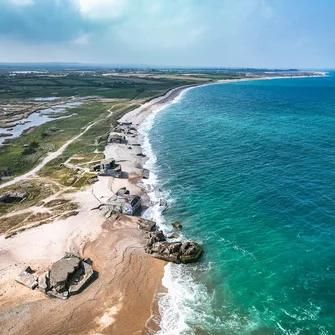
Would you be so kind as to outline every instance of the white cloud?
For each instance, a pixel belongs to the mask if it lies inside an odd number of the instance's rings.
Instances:
[[[79,36],[74,40],[71,42],[74,44],[81,45],[85,45],[89,44],[91,39],[91,35],[89,34],[83,34]]]
[[[204,35],[207,30],[207,24],[203,18],[201,10],[190,1],[178,0],[165,2],[159,1],[142,0],[137,2],[137,5],[128,8],[127,13],[119,23],[113,27],[112,32],[126,45],[138,50],[159,50],[163,51],[170,50],[184,50],[197,43]]]
[[[78,7],[82,15],[87,18],[92,20],[101,19],[112,19],[120,17],[123,15],[128,7],[128,0],[73,0]]]

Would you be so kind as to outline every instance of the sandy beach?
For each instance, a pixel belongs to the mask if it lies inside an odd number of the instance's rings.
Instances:
[[[148,327],[157,329],[157,324],[151,320],[147,323],[151,316],[157,290],[160,285],[164,270],[164,262],[153,258],[145,253],[143,248],[145,236],[145,231],[138,229],[137,218],[122,215],[105,218],[106,210],[91,210],[107,199],[121,187],[127,187],[132,194],[139,195],[143,193],[137,182],[141,179],[143,158],[136,155],[141,152],[140,146],[133,146],[130,151],[125,144],[109,144],[105,151],[105,157],[114,159],[122,164],[122,168],[128,175],[128,179],[114,179],[110,177],[100,177],[94,185],[74,194],[63,194],[64,198],[73,200],[80,204],[79,215],[24,231],[9,240],[0,235],[0,334],[145,334],[149,332]],[[50,299],[40,292],[31,290],[15,282],[15,277],[27,266],[31,266],[39,274],[48,269],[52,263],[61,258],[65,252],[73,252],[93,260],[93,267],[99,277],[80,294],[65,301]],[[135,125],[140,124],[155,108],[160,108],[175,98],[186,87],[182,87],[170,91],[162,97],[156,98],[125,115],[121,121],[131,121]],[[26,181],[36,177],[37,168],[33,171],[18,178],[14,182]],[[131,144],[138,144],[137,136],[128,139]]]
[[[137,156],[141,151],[141,146],[133,146],[129,149],[129,145],[138,143],[138,134],[133,137],[128,137],[130,144],[109,144],[105,149],[105,158],[114,158],[128,175],[127,179],[115,179],[111,177],[99,177],[99,181],[80,192],[62,194],[64,198],[73,200],[80,204],[79,215],[24,231],[9,239],[0,236],[0,334],[148,334],[158,328],[159,318],[157,314],[151,319],[156,304],[155,297],[163,276],[165,263],[153,258],[145,253],[143,248],[146,233],[138,228],[137,218],[121,215],[114,215],[109,218],[105,217],[106,210],[90,210],[106,200],[122,187],[126,187],[133,195],[143,195],[143,190],[137,185],[142,175],[143,157]],[[31,290],[15,282],[15,278],[27,265],[37,270],[37,274],[46,271],[51,264],[62,257],[65,252],[73,252],[93,260],[93,267],[99,276],[82,293],[65,301],[50,299],[40,292]],[[152,112],[163,107],[174,99],[185,89],[194,85],[178,87],[168,92],[163,96],[153,99],[123,116],[119,121],[130,122],[136,127]],[[27,174],[19,177],[6,185],[36,177],[36,168]],[[54,153],[42,160],[42,164],[58,156]],[[66,143],[59,151],[65,149]]]

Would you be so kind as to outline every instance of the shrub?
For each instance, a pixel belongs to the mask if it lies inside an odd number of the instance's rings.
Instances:
[[[34,147],[28,146],[30,147],[25,148],[22,153],[22,155],[28,155],[36,153],[36,149],[32,148]]]

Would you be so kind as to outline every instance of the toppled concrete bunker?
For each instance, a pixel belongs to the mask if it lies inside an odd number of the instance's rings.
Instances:
[[[120,164],[116,164],[114,159],[105,159],[101,161],[99,170],[100,172],[99,176],[110,176],[116,178],[121,178],[122,176],[122,169]]]
[[[109,211],[107,213],[108,215],[114,213],[120,213],[128,215],[133,215],[138,211],[141,206],[141,201],[142,203],[141,197],[140,197],[136,195],[130,195],[130,191],[123,187],[116,192],[116,194],[109,199],[108,200]]]
[[[93,278],[94,274],[92,266],[92,261],[89,259],[84,259],[76,255],[67,252],[66,255],[61,259],[52,264],[51,268],[49,270],[38,277],[34,274],[34,271],[29,267],[22,271],[15,280],[19,283],[33,289],[37,288],[42,292],[52,297],[56,297],[62,299],[66,299],[70,296],[81,292]]]

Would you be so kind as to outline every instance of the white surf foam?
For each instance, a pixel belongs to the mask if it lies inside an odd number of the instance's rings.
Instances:
[[[188,270],[188,266],[180,265],[170,263],[165,266],[164,276],[162,282],[167,289],[167,293],[163,294],[159,300],[159,310],[161,317],[160,330],[157,334],[162,335],[195,334],[189,324],[208,322],[208,312],[211,308],[211,299],[204,285],[195,282],[191,274]],[[158,186],[159,182],[157,175],[158,169],[156,163],[157,159],[152,149],[149,137],[149,133],[153,126],[157,113],[169,105],[157,109],[150,114],[141,124],[139,128],[139,140],[141,144],[143,152],[148,158],[144,164],[144,168],[149,169],[150,173],[149,179],[143,181],[143,185],[150,199],[152,206],[142,216],[156,221],[161,229],[166,233],[171,232],[171,228],[166,225],[162,212],[163,208],[160,205],[160,200],[164,199],[169,202],[173,202],[169,191],[161,191]],[[179,102],[186,91],[193,88],[188,88],[173,100],[171,104]]]
[[[160,201],[163,196],[158,187],[158,182],[156,172],[156,157],[152,149],[149,139],[149,132],[153,125],[155,117],[159,111],[164,108],[158,108],[151,113],[141,124],[138,130],[140,135],[139,138],[143,152],[148,158],[144,164],[144,168],[148,169],[150,172],[149,179],[143,179],[142,182],[144,188],[149,197],[152,204],[149,208],[143,215],[143,217],[154,220],[159,224],[163,223],[163,218],[161,214],[163,209],[160,205]]]

